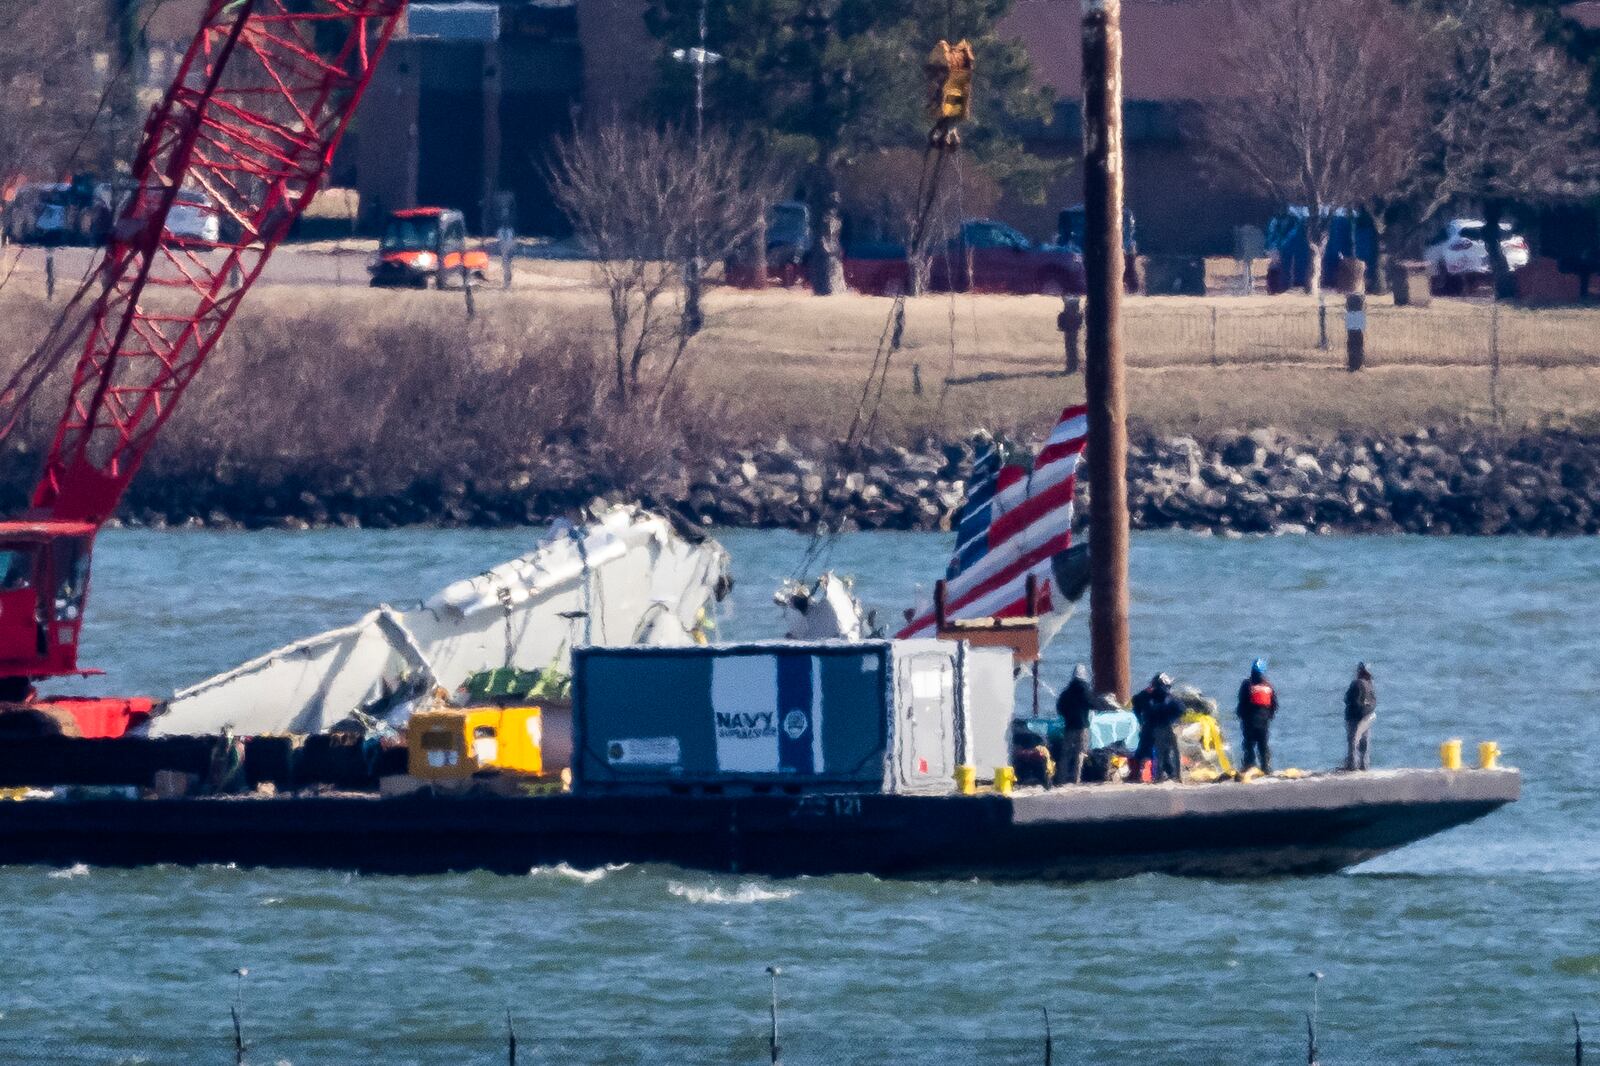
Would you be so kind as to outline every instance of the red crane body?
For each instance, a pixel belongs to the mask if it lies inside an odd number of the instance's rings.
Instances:
[[[203,20],[164,99],[152,110],[134,166],[132,199],[115,226],[98,272],[73,299],[49,337],[29,356],[0,394],[0,441],[18,426],[45,380],[76,353],[69,395],[26,515],[0,524],[0,700],[24,698],[35,679],[79,673],[77,651],[95,533],[111,515],[152,444],[271,255],[320,188],[341,137],[406,6],[406,0],[209,0]],[[216,215],[218,240],[175,239],[166,228],[174,206]]]

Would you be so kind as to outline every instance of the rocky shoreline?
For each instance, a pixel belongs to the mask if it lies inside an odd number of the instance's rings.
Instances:
[[[617,463],[567,447],[549,447],[516,475],[486,480],[467,468],[389,492],[368,484],[359,474],[179,477],[152,469],[139,479],[121,511],[124,525],[147,527],[273,528],[515,525],[545,522],[595,502],[635,500],[705,526],[811,529],[820,520],[840,529],[947,530],[961,502],[971,455],[969,444],[929,442],[920,447],[870,447],[845,458],[823,443],[799,447],[781,438],[761,447],[731,448],[720,454],[659,456],[646,462]],[[1205,440],[1147,437],[1131,442],[1130,501],[1135,528],[1209,531],[1226,534],[1325,533],[1507,534],[1568,535],[1600,533],[1600,437],[1556,432],[1496,441],[1491,434],[1423,431],[1385,439],[1310,440],[1263,429]]]

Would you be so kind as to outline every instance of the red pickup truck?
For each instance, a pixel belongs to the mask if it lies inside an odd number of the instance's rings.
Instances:
[[[1085,292],[1086,284],[1082,256],[1070,250],[1036,246],[1015,229],[998,221],[980,219],[963,222],[958,236],[930,252],[929,291],[1059,295]],[[874,295],[895,295],[907,286],[908,269],[903,248],[890,243],[847,247],[844,265],[847,283],[857,291]]]

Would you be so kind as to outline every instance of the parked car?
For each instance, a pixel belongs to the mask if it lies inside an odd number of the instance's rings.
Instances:
[[[843,269],[847,286],[850,290],[868,295],[893,296],[908,290],[908,266],[905,247],[897,242],[880,240],[851,240],[844,247]]]
[[[1265,243],[1268,258],[1267,275],[1268,292],[1275,294],[1306,286],[1309,279],[1310,250],[1304,224],[1310,212],[1305,207],[1291,207],[1270,221],[1266,230]],[[1323,258],[1322,277],[1325,286],[1332,287],[1337,276],[1338,265],[1342,259],[1359,258],[1369,272],[1375,268],[1378,254],[1376,234],[1368,218],[1345,209],[1339,209],[1330,213],[1328,220],[1328,239]]]
[[[186,243],[193,242],[215,244],[221,240],[221,215],[213,199],[202,189],[195,187],[182,187],[170,207],[164,230],[164,238],[173,243]]]
[[[6,235],[8,239],[26,243],[95,245],[105,243],[113,217],[113,205],[106,186],[91,174],[85,173],[75,176],[71,182],[34,183],[21,186],[5,210]]]
[[[812,237],[809,208],[799,201],[782,201],[769,206],[766,213],[766,251],[767,281],[787,286],[795,285],[804,279],[804,264],[811,247]],[[725,261],[725,278],[729,284],[746,288],[755,288],[755,262],[752,256],[735,254]]]
[[[1487,279],[1492,274],[1486,240],[1486,224],[1479,219],[1452,219],[1434,235],[1425,249],[1424,258],[1435,287],[1441,293],[1461,292],[1475,281]],[[1501,247],[1508,267],[1513,271],[1526,267],[1530,260],[1529,246],[1523,236],[1516,235],[1510,222],[1501,222]]]
[[[44,245],[48,243],[61,243],[67,235],[67,221],[66,204],[62,192],[67,186],[58,182],[36,182],[18,188],[5,209],[5,239],[23,245]]]
[[[930,288],[936,291],[964,291],[993,293],[1059,295],[1085,292],[1086,286],[1082,255],[1069,249],[1035,246],[1015,228],[997,221],[982,219],[963,221],[957,237],[933,253],[930,269]]]
[[[388,219],[377,254],[369,265],[372,287],[396,286],[445,288],[465,273],[484,281],[489,264],[488,254],[480,249],[468,249],[464,219],[460,211],[436,207],[418,207],[393,212]]]
[[[928,290],[934,292],[974,292],[1031,295],[1059,295],[1086,291],[1082,255],[1065,248],[1034,245],[1015,228],[995,220],[975,219],[962,222],[957,236],[933,249],[929,257]],[[904,246],[893,242],[873,241],[848,244],[844,264],[847,284],[854,290],[873,295],[895,295],[905,290],[909,277]]]

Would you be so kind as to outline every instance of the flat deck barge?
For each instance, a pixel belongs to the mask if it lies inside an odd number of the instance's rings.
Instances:
[[[313,868],[394,874],[424,874],[477,869],[513,874],[564,862],[580,869],[620,863],[661,863],[705,871],[787,876],[862,873],[901,879],[1092,880],[1149,872],[1238,878],[1335,872],[1477,818],[1519,798],[1521,775],[1514,770],[1395,770],[1240,783],[1084,786],[968,796],[827,793],[747,795],[559,795],[517,798],[470,796],[281,795],[158,800],[44,799],[0,803],[0,864],[131,866],[164,863]]]

